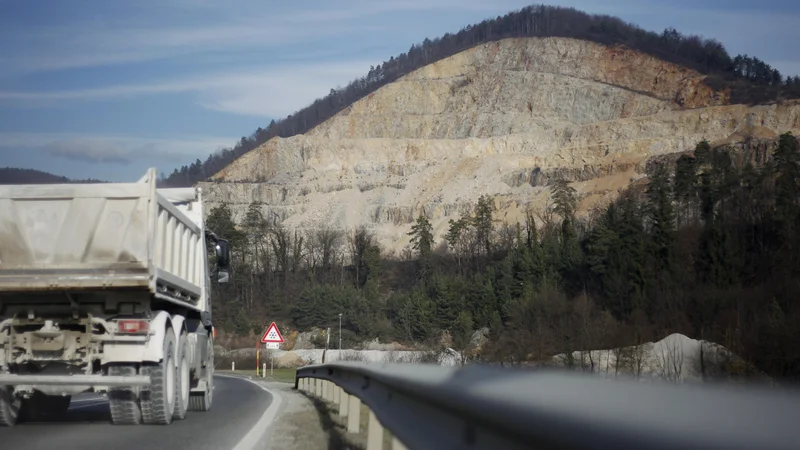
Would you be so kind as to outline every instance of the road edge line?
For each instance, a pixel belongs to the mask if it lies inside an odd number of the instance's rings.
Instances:
[[[251,376],[234,376],[219,374],[214,374],[217,376],[245,380],[262,389],[269,394],[273,400],[256,423],[253,426],[239,441],[233,448],[233,450],[253,450],[259,443],[261,438],[276,419],[283,400],[282,396],[276,392],[257,382],[252,380]]]

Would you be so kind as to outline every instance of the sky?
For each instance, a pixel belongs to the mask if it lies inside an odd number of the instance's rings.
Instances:
[[[0,166],[31,168],[75,178],[97,178],[110,181],[137,181],[150,166],[166,173],[236,143],[242,137],[301,108],[335,88],[366,74],[370,67],[408,50],[413,44],[532,4],[518,0],[300,0],[294,2],[269,0],[75,0],[0,0]],[[800,75],[800,2],[791,0],[576,0],[545,2],[550,5],[569,6],[591,13],[610,14],[655,32],[671,26],[686,34],[696,34],[721,41],[730,53],[755,55],[787,75]]]

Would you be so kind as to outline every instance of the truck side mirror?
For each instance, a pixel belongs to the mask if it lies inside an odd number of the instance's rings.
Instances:
[[[230,259],[229,251],[228,242],[224,240],[218,240],[215,247],[216,254],[217,260],[217,264],[221,271],[229,267]]]
[[[229,281],[229,275],[228,271],[220,270],[217,275],[217,279],[218,283],[228,283]]]

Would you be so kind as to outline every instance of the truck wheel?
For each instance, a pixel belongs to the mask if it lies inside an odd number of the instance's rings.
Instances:
[[[66,413],[69,407],[71,400],[71,396],[62,396],[46,395],[40,392],[35,391],[31,398],[23,400],[20,410],[20,414],[21,418],[27,421],[39,421],[48,420],[60,417]]]
[[[167,329],[164,341],[164,351],[162,361],[157,364],[143,364],[141,368],[141,374],[151,376],[151,385],[143,389],[140,399],[143,421],[147,424],[156,424],[167,425],[171,423],[175,409],[176,391],[176,344],[173,329]]]
[[[11,386],[0,386],[0,426],[10,427],[16,425],[22,400],[15,396]]]
[[[140,424],[142,420],[142,415],[138,401],[138,397],[135,391],[129,388],[110,388],[108,394],[111,416],[111,423],[117,425],[133,425]],[[113,376],[133,376],[137,374],[136,366],[132,365],[113,365],[108,368],[108,375]]]
[[[206,365],[202,372],[203,374],[203,381],[205,381],[205,389],[203,392],[193,393],[190,394],[189,405],[189,411],[209,411],[212,405],[213,393],[214,354],[213,342],[210,335],[207,341],[207,358]]]
[[[187,337],[187,333],[182,333],[178,343],[177,369],[176,384],[175,410],[173,415],[173,419],[178,420],[183,420],[186,416],[188,408],[191,387],[189,359],[187,353],[188,348]]]

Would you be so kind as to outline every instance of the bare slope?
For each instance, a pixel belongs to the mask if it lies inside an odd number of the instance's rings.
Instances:
[[[704,138],[713,141],[742,139],[755,127],[767,134],[800,130],[800,102],[763,106],[729,105],[728,93],[711,91],[697,72],[630,50],[565,38],[522,38],[484,44],[414,72],[364,98],[305,135],[284,139],[275,138],[237,160],[214,177],[215,183],[204,183],[210,202],[228,202],[239,219],[252,201],[264,201],[266,215],[290,227],[354,227],[363,223],[373,229],[387,249],[399,250],[408,242],[406,234],[414,217],[424,211],[432,220],[438,238],[447,230],[447,220],[467,211],[483,193],[497,197],[500,218],[514,222],[526,207],[540,208],[549,196],[548,179],[557,173],[571,177],[584,197],[583,208],[609,199],[639,176],[646,157],[686,150]]]

